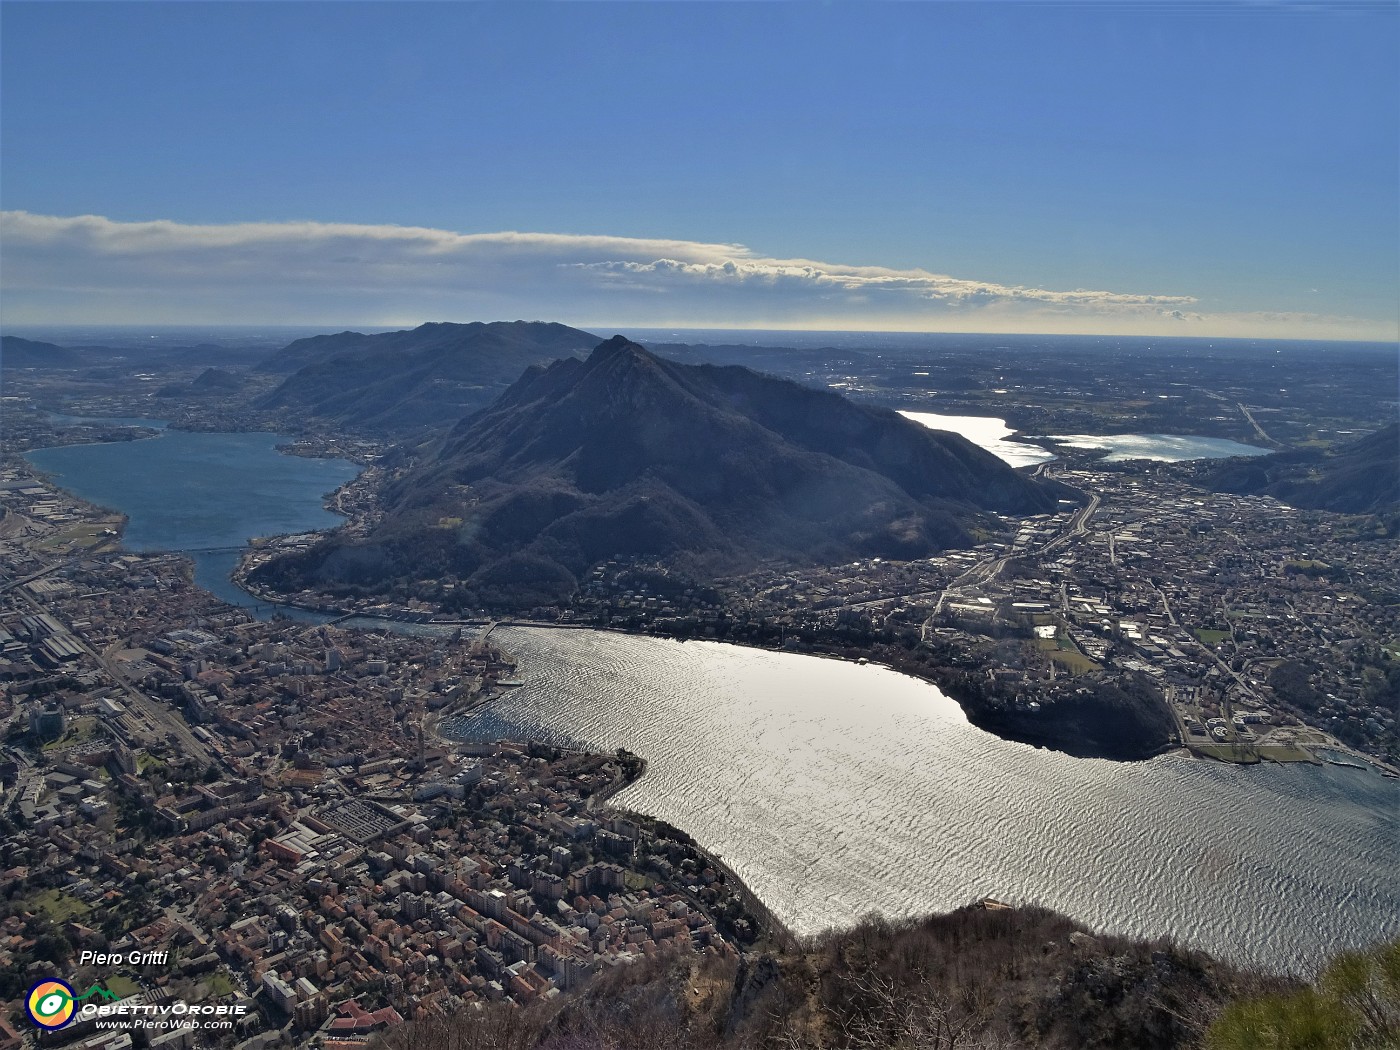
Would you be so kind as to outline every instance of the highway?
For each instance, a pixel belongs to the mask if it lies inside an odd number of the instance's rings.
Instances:
[[[1271,437],[1262,427],[1249,409],[1242,402],[1234,402],[1229,398],[1217,392],[1201,387],[1194,388],[1215,400],[1229,404],[1234,404],[1262,441],[1276,448],[1288,448],[1286,444]]]
[[[1049,541],[1038,553],[1042,555],[1065,545],[1072,540],[1086,535],[1089,530],[1088,523],[1099,508],[1101,501],[1100,495],[1096,494],[1091,494],[1089,503],[1079,509],[1071,519],[1069,531]]]
[[[1236,405],[1246,419],[1251,425],[1261,439],[1265,442],[1276,447],[1283,447],[1283,443],[1278,441],[1265,432],[1252,413],[1244,404],[1236,402]]]
[[[982,586],[994,580],[1011,560],[1021,557],[1039,557],[1089,533],[1089,522],[1102,504],[1099,494],[1091,494],[1088,503],[1077,510],[1070,520],[1068,530],[1049,541],[1037,550],[1029,550],[994,556],[972,565],[956,578],[942,591],[932,612],[921,628],[921,640],[927,640],[928,632],[933,620],[942,612],[945,602],[950,596],[956,597],[959,589],[965,586]]]
[[[38,579],[77,559],[67,558],[56,562],[38,571],[17,579],[7,582],[0,586],[0,593],[4,593]]]

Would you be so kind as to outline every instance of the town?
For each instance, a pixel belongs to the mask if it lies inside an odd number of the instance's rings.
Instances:
[[[5,868],[0,873],[0,977],[11,1000],[57,964],[75,989],[98,981],[129,1004],[221,1002],[251,1004],[225,1038],[251,1047],[294,1036],[344,1050],[401,1021],[495,1000],[526,1002],[577,987],[599,972],[659,953],[725,954],[783,930],[729,872],[676,829],[608,808],[607,797],[640,775],[645,764],[633,754],[594,755],[522,742],[449,740],[437,733],[439,722],[490,697],[514,664],[478,634],[420,637],[279,619],[260,621],[192,586],[184,558],[126,553],[116,545],[120,522],[53,489],[22,466],[10,466],[0,479],[7,577],[0,596]],[[129,1034],[76,1026],[77,1046],[129,1047]],[[149,1046],[195,1046],[210,1033],[178,1029],[150,1038]],[[0,1020],[0,1047],[21,1045],[14,1018]]]
[[[1207,493],[1187,483],[1172,466],[1081,463],[1056,469],[1055,477],[1094,495],[1086,506],[1019,522],[1014,531],[973,550],[953,552],[920,563],[868,563],[817,572],[758,573],[730,583],[721,605],[739,624],[730,630],[796,639],[893,637],[901,632],[981,655],[980,665],[1021,709],[1051,717],[1055,699],[1090,678],[1123,671],[1148,676],[1171,704],[1183,743],[1199,754],[1231,761],[1352,761],[1333,752],[1354,752],[1393,769],[1400,757],[1394,693],[1400,669],[1392,607],[1400,587],[1400,545],[1383,534],[1367,536],[1363,521],[1291,508],[1270,498]],[[636,570],[598,580],[593,592],[594,616],[706,636],[716,612],[627,586]]]

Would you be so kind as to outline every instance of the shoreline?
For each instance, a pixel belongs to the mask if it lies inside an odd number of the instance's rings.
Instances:
[[[330,617],[323,624],[336,627],[351,619],[378,620],[386,625],[405,624],[427,627],[505,627],[589,631],[668,639],[682,644],[688,641],[708,641],[774,653],[781,653],[858,663],[862,660],[931,685],[959,706],[972,725],[1001,739],[1058,751],[1080,758],[1095,758],[1118,762],[1140,762],[1173,753],[1231,765],[1258,766],[1284,763],[1263,754],[1250,761],[1237,761],[1198,750],[1185,740],[1169,741],[1148,753],[1129,757],[1113,754],[1076,752],[1039,740],[1002,732],[976,717],[968,704],[951,689],[920,671],[877,658],[853,657],[826,649],[797,650],[738,641],[684,636],[671,632],[571,622],[481,618],[435,619],[439,614],[404,610],[390,613],[351,609],[335,605],[313,605],[247,586],[246,557],[259,551],[252,543],[250,538],[228,580],[252,599],[251,605],[231,605],[255,615],[259,607],[281,608]],[[1363,763],[1340,762],[1305,752],[1310,756],[1301,763],[1317,766],[1339,766],[1361,770],[1372,769],[1387,779],[1400,779],[1400,769],[1338,742],[1314,746],[1332,750]],[[121,512],[94,504],[58,484],[48,472],[27,460],[26,452],[16,454],[45,483],[100,512],[117,514]],[[126,517],[123,513],[119,533],[107,543],[135,554],[173,554],[194,563],[194,552],[183,550],[136,550],[124,547]],[[489,699],[474,704],[472,711],[488,705]],[[328,503],[335,490],[322,503]]]
[[[746,912],[754,921],[762,940],[782,951],[799,950],[802,942],[721,856],[702,844],[688,832],[654,816],[613,804],[612,798],[639,782],[648,774],[648,759],[626,749],[619,749],[618,754],[625,754],[638,768],[634,776],[623,773],[588,797],[586,810],[628,819],[649,830],[664,829],[668,837],[675,838],[687,844],[721,875],[724,882],[743,902]],[[493,741],[480,741],[481,745],[506,745],[541,746],[581,755],[597,755],[605,753],[594,749],[551,743],[539,740],[503,737]],[[441,711],[425,729],[440,744],[447,746],[478,743],[443,734],[439,728],[443,719]],[[500,698],[500,692],[480,697],[467,710],[478,710]],[[763,948],[760,943],[740,950],[746,952]],[[464,713],[456,710],[445,717]]]
[[[732,889],[743,894],[750,909],[766,916],[771,925],[765,927],[765,933],[777,930],[777,935],[787,937],[784,946],[797,947],[830,933],[849,929],[859,919],[853,919],[850,923],[834,922],[820,929],[798,935],[792,933],[785,923],[774,915],[769,907],[736,870],[725,861],[724,855],[706,847],[686,831],[683,823],[678,825],[613,802],[620,792],[640,783],[650,770],[648,760],[627,748],[627,752],[641,763],[640,771],[631,779],[616,781],[593,796],[589,806],[644,822],[657,821],[690,838],[697,848],[730,879],[736,880]],[[996,897],[1015,908],[1048,907],[1074,917],[1074,921],[1084,923],[1093,936],[1149,936],[1145,934],[1126,934],[1117,926],[1082,917],[1076,911],[1056,903],[1045,904],[1039,897],[997,893]],[[605,752],[607,748],[598,748],[575,738],[566,743],[546,741],[544,745],[587,753]],[[503,649],[517,666],[516,676],[529,681],[532,676],[529,663],[520,663],[520,656],[508,649]],[[527,728],[503,728],[499,731],[519,735],[502,739],[540,743]],[[1157,758],[1174,763],[1193,757],[1183,748],[1174,748]],[[486,708],[513,690],[506,690],[472,705],[474,709]],[[1269,972],[1294,972],[1273,964]],[[1201,948],[1216,957],[1220,957],[1218,948]],[[1263,963],[1250,961],[1249,966],[1262,967]],[[898,916],[890,922],[903,921]],[[483,737],[481,743],[491,743]],[[1175,938],[1178,934],[1166,934]],[[1247,964],[1234,960],[1239,965]]]
[[[855,643],[817,637],[805,639],[801,648],[768,645],[764,640],[710,639],[766,650],[855,661],[861,658],[935,686],[958,705],[973,725],[1002,739],[1043,747],[1078,757],[1130,762],[1143,761],[1179,749],[1196,757],[1236,764],[1288,761],[1323,762],[1306,749],[1293,749],[1293,755],[1278,749],[1225,752],[1206,742],[1189,739],[1171,711],[1176,728],[1169,736],[1146,707],[1136,708],[1117,722],[1102,719],[1103,703],[1095,696],[1060,710],[1061,704],[1033,715],[1017,706],[1015,698],[995,689],[986,692],[973,680],[988,667],[965,669],[941,665],[931,671],[926,661],[900,658],[897,642],[870,639]],[[621,627],[577,622],[539,621],[521,618],[463,617],[446,621],[439,610],[354,609],[325,596],[325,601],[296,601],[274,591],[248,585],[253,562],[279,550],[278,536],[253,537],[241,551],[229,581],[257,605],[303,611],[337,624],[357,616],[381,623],[478,627],[491,625],[601,631],[685,640],[694,638],[692,631],[647,625]],[[356,515],[339,504],[343,485],[322,497],[322,508],[343,518],[342,524],[313,533],[322,536],[355,523]],[[1333,746],[1377,767],[1385,775],[1400,775],[1381,760],[1346,747],[1339,740]],[[268,431],[288,440],[276,447],[278,454],[307,456],[310,450],[291,447],[300,439],[291,435]],[[1090,459],[1102,455],[1104,450],[1084,450]],[[160,436],[160,429],[140,436]]]
[[[1095,744],[1078,746],[1082,741],[1051,726],[1028,728],[1006,724],[1020,713],[995,703],[980,706],[963,697],[957,687],[909,661],[889,659],[888,644],[863,647],[858,657],[850,646],[816,640],[810,648],[777,647],[743,640],[697,638],[692,634],[646,627],[623,627],[575,622],[540,621],[521,618],[477,618],[439,619],[440,611],[402,610],[360,610],[330,603],[318,604],[290,600],[283,595],[247,585],[249,555],[268,550],[278,537],[253,537],[242,549],[228,581],[253,600],[251,605],[237,605],[256,615],[258,605],[295,610],[329,618],[326,622],[333,625],[357,617],[392,625],[547,628],[566,630],[591,630],[677,640],[709,640],[761,650],[857,662],[861,659],[930,684],[956,703],[972,725],[1001,739],[1047,748],[1077,757],[1123,762],[1145,761],[1175,751],[1205,759],[1239,765],[1259,765],[1282,760],[1267,753],[1252,753],[1247,757],[1231,757],[1215,753],[1208,746],[1199,748],[1179,735],[1154,746],[1116,749]],[[1400,770],[1382,760],[1337,741],[1319,745],[1356,759],[1383,776],[1400,778]],[[27,459],[28,450],[17,454],[42,481],[83,503],[107,511],[60,486],[49,473]],[[352,517],[333,503],[342,486],[325,494],[321,506],[351,523]],[[1319,765],[1352,765],[1326,760],[1301,747],[1304,757],[1294,760]],[[125,520],[114,541],[125,550]],[[166,550],[193,561],[195,551]],[[163,429],[143,428],[153,431],[140,439],[160,437]],[[293,455],[287,447],[277,447],[278,454]],[[312,532],[320,536],[341,526]],[[263,546],[253,546],[254,539],[263,541]],[[158,553],[153,549],[131,553]]]
[[[827,649],[797,650],[738,641],[684,636],[668,632],[572,622],[567,623],[522,619],[467,618],[444,620],[406,610],[397,616],[325,606],[315,606],[269,597],[266,593],[246,588],[237,569],[232,581],[260,603],[335,616],[328,624],[336,625],[347,619],[360,618],[391,623],[411,623],[429,627],[504,627],[604,632],[639,637],[659,638],[682,643],[696,641],[735,646],[762,651],[854,663],[865,662],[920,681],[932,686],[959,706],[971,725],[1000,739],[1068,754],[1074,757],[1126,763],[1150,761],[1163,755],[1176,754],[1194,759],[1247,767],[1290,764],[1318,766],[1335,765],[1361,769],[1352,763],[1330,761],[1313,753],[1312,748],[1330,749],[1358,760],[1384,777],[1400,780],[1400,770],[1373,756],[1367,755],[1339,742],[1301,747],[1311,757],[1295,761],[1284,761],[1260,754],[1252,761],[1235,761],[1195,749],[1188,741],[1179,739],[1164,743],[1147,753],[1131,757],[1112,754],[1077,752],[1023,736],[1000,732],[977,718],[957,693],[932,677],[917,670],[872,657],[853,658]]]
[[[616,781],[589,798],[589,809],[596,805],[606,811],[630,818],[650,826],[661,825],[681,836],[716,869],[744,903],[745,908],[759,923],[759,928],[765,939],[773,942],[782,950],[797,950],[801,941],[772,911],[721,856],[702,844],[686,831],[650,815],[612,804],[613,797],[641,781],[648,772],[649,764],[646,758],[629,751],[640,763],[640,769],[634,777]]]
[[[735,871],[718,855],[695,840],[690,833],[651,816],[611,804],[613,797],[642,779],[647,773],[647,759],[633,755],[640,767],[634,776],[623,774],[589,798],[588,806],[631,820],[649,829],[663,827],[687,844],[717,872],[722,880],[743,903],[745,914],[753,923],[760,939],[747,947],[736,946],[741,953],[775,947],[781,952],[799,949],[800,941]],[[434,738],[443,744],[466,743],[439,732],[443,719],[471,713],[489,706],[504,694],[494,687],[457,709],[434,712],[424,728]],[[175,555],[193,571],[194,559],[191,552],[179,550],[139,551],[126,548],[123,541],[126,516],[122,514],[121,531],[101,546],[110,550],[124,550],[137,555]],[[50,474],[27,460],[25,453],[17,453],[35,477],[79,503],[102,513],[119,513],[99,506],[59,485]],[[237,568],[229,580],[260,604],[296,608],[304,611],[325,612],[302,604],[266,599],[242,585]],[[405,622],[354,611],[344,611],[333,623],[358,616],[390,623]],[[252,614],[253,607],[231,605],[212,592],[204,592],[231,609],[242,608]],[[489,626],[487,632],[501,621],[481,621],[472,626]],[[466,621],[450,622],[437,621],[444,627],[468,625]],[[599,753],[564,746],[563,750],[594,754]],[[508,622],[508,626],[538,626],[530,623]],[[540,745],[544,741],[523,741]]]
[[[552,627],[558,629],[589,630],[604,630],[619,634],[631,634],[665,638],[681,641],[687,640],[665,632],[633,630],[615,627],[602,627],[584,624],[561,624],[544,621],[514,620],[504,621],[480,620],[482,626],[494,623],[501,623],[523,627]],[[783,652],[791,651],[780,647],[773,647],[734,641],[729,641],[723,644],[744,645],[748,648],[757,649],[767,652]],[[805,653],[795,653],[795,655],[819,656],[830,659],[845,660],[850,663],[851,658],[834,653],[812,651]],[[926,682],[930,680],[922,676],[884,663],[870,660],[902,674],[906,674]],[[445,628],[474,623],[466,620],[449,621],[429,621]],[[348,616],[365,616],[368,620],[381,619],[372,613],[362,613],[351,610],[344,613]],[[723,859],[706,851],[706,856],[720,864],[724,864]],[[289,605],[299,608],[306,607],[288,602],[272,602],[278,605]],[[959,708],[966,709],[950,692],[948,697],[959,703]],[[735,873],[738,885],[743,885],[745,890],[749,889]],[[482,702],[482,706],[494,702],[495,696]],[[385,624],[400,622],[384,617]],[[623,785],[619,785],[613,793],[622,790]],[[726,865],[725,872],[733,872]],[[936,683],[932,683],[938,688],[943,689]]]

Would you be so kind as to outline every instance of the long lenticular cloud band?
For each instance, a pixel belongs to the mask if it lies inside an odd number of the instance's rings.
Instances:
[[[129,264],[176,262],[187,281],[235,276],[253,260],[284,263],[283,278],[308,281],[320,278],[343,278],[352,271],[413,280],[418,285],[479,281],[503,269],[532,268],[543,278],[552,266],[573,271],[558,278],[605,288],[618,284],[618,278],[663,289],[684,284],[726,287],[754,283],[773,288],[855,292],[878,290],[936,301],[1008,301],[1118,305],[1191,305],[1194,297],[1132,294],[1078,289],[1066,292],[1007,286],[915,270],[844,266],[807,260],[761,257],[743,245],[673,240],[515,232],[461,234],[432,228],[307,222],[186,225],[166,221],[116,222],[99,216],[53,217],[17,211],[3,213],[4,252],[17,257],[21,271],[10,278],[22,282],[30,266],[42,273],[44,256],[124,264],[110,268],[113,279],[136,277]]]
[[[1212,335],[1221,319],[1202,316],[1193,295],[1015,286],[915,269],[857,266],[763,255],[743,245],[671,239],[522,232],[459,233],[435,228],[298,221],[195,225],[162,220],[125,222],[94,215],[62,217],[10,211],[0,213],[0,252],[7,316],[12,322],[154,320],[180,322],[248,319],[250,309],[262,311],[259,321],[320,323],[331,319],[366,321],[451,316],[539,315],[661,324],[981,330],[1165,332]],[[1328,319],[1282,315],[1254,322],[1308,328]]]

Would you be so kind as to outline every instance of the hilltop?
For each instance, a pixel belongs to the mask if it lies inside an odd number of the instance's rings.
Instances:
[[[81,367],[85,362],[82,354],[77,351],[51,343],[27,339],[16,336],[7,335],[0,338],[0,368],[38,368],[71,369]]]
[[[620,336],[599,344],[586,361],[571,358],[528,369],[493,405],[459,422],[443,439],[421,448],[417,462],[383,492],[384,520],[363,542],[332,537],[311,551],[265,565],[256,578],[275,587],[369,593],[415,580],[450,581],[457,603],[525,607],[568,600],[581,574],[605,558],[663,558],[696,577],[742,569],[767,560],[816,565],[861,557],[913,558],[970,542],[968,530],[990,513],[1033,514],[1055,507],[1056,490],[1021,474],[958,435],[928,430],[891,410],[856,404],[832,392],[811,389],[744,369],[667,362]]]
[[[527,366],[584,351],[597,344],[597,336],[555,323],[517,321],[467,324],[428,323],[411,330],[365,335],[354,331],[298,339],[258,364],[256,372],[287,375],[281,384],[257,401],[258,408],[333,424],[344,429],[402,437],[445,426],[482,407],[499,395]]]

